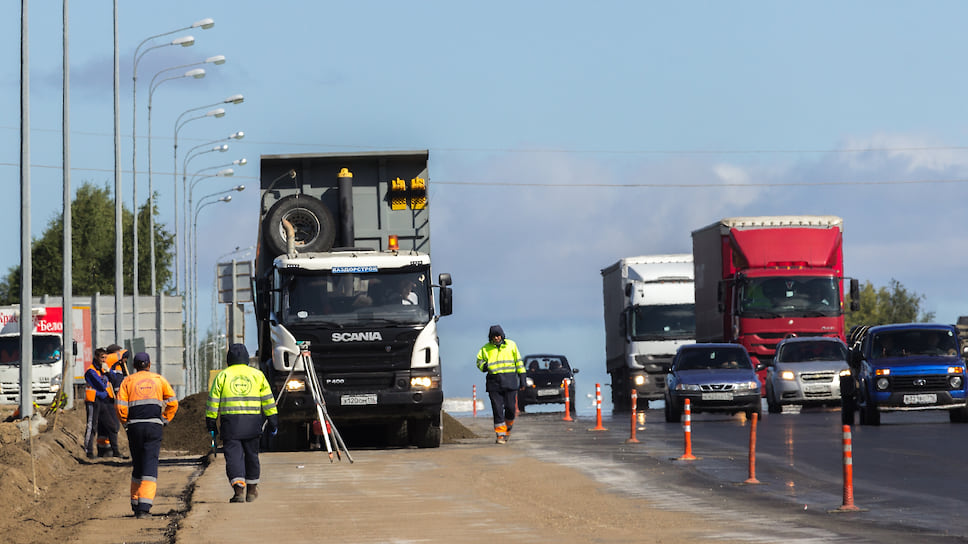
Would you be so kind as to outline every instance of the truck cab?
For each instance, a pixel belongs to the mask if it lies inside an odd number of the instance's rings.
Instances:
[[[941,324],[909,323],[857,328],[852,331],[848,370],[841,374],[842,415],[844,424],[853,424],[855,412],[859,412],[861,425],[879,425],[881,412],[898,411],[947,410],[951,422],[968,423],[968,385],[966,381],[966,366],[955,327]]]
[[[60,308],[34,308],[32,337],[31,372],[31,390],[34,402],[45,405],[53,403],[57,395],[62,389],[62,379],[64,351]],[[0,321],[3,325],[0,329],[0,402],[7,404],[16,404],[20,402],[20,370],[21,358],[19,308],[15,309],[0,309]]]

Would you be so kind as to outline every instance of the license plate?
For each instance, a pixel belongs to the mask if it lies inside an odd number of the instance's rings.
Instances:
[[[730,392],[703,392],[701,396],[702,400],[722,400],[729,401],[733,400],[733,394]]]
[[[537,391],[537,395],[540,396],[551,396],[558,395],[559,391],[558,389],[538,389]]]
[[[362,395],[345,395],[341,396],[341,405],[370,405],[377,404],[377,394],[364,394]]]
[[[813,384],[803,385],[804,392],[809,393],[826,393],[830,392],[830,386],[828,385]]]
[[[903,395],[903,403],[907,405],[914,405],[933,404],[937,403],[937,394],[915,394],[911,395]]]

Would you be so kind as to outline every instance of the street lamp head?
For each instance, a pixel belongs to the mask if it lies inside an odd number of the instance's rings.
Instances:
[[[223,145],[215,146],[212,150],[212,151],[216,151],[223,152],[227,151],[229,148],[228,144],[221,144]]]
[[[176,39],[171,42],[171,45],[180,45],[184,47],[192,46],[194,44],[195,40],[193,36],[189,35],[190,36],[184,36]]]
[[[226,61],[225,55],[217,55],[210,57],[206,58],[204,62],[213,64],[218,65],[224,64]]]
[[[226,98],[223,102],[225,103],[238,104],[243,102],[244,98],[242,94],[235,94]]]
[[[196,22],[191,25],[191,28],[196,28],[209,29],[213,27],[215,23],[212,18],[206,18]]]
[[[232,200],[232,196],[231,195],[227,195],[223,197],[218,200],[224,202],[229,202]]]
[[[231,168],[227,168],[217,172],[216,175],[218,177],[230,177],[234,175],[234,170]]]
[[[245,158],[243,158],[233,161],[234,166],[235,165],[243,165],[247,164],[247,159]]]
[[[241,192],[245,190],[245,185],[239,185],[232,189],[235,191],[240,192]]]
[[[218,108],[210,111],[205,114],[205,116],[207,116],[219,118],[224,117],[224,116],[226,112],[224,108]]]
[[[238,131],[229,136],[229,139],[234,139],[238,140],[243,139],[245,135],[243,131]]]
[[[183,77],[189,77],[197,79],[203,78],[206,73],[204,69],[198,68],[196,69],[190,70],[186,72]]]

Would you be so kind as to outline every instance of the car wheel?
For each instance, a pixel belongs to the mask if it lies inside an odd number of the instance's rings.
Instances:
[[[748,420],[752,420],[754,414],[756,414],[758,420],[761,416],[762,410],[761,404],[757,404],[755,407],[745,410],[745,414]]]
[[[668,394],[665,399],[665,419],[667,423],[677,423],[681,422],[681,418],[682,412]]]
[[[950,422],[955,423],[968,423],[968,407],[963,407],[955,409],[949,411],[949,418]]]
[[[768,413],[773,414],[777,414],[782,412],[782,405],[778,403],[774,400],[774,395],[772,387],[767,387],[766,394]]]

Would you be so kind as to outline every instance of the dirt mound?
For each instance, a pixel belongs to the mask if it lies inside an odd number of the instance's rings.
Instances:
[[[201,392],[181,399],[175,416],[165,429],[162,444],[162,449],[173,453],[180,452],[184,455],[203,455],[211,451],[211,438],[206,428],[205,417],[207,398],[207,392]]]
[[[447,444],[456,443],[460,439],[480,438],[476,434],[457,420],[445,412],[442,412],[442,418],[443,430],[442,443]]]

